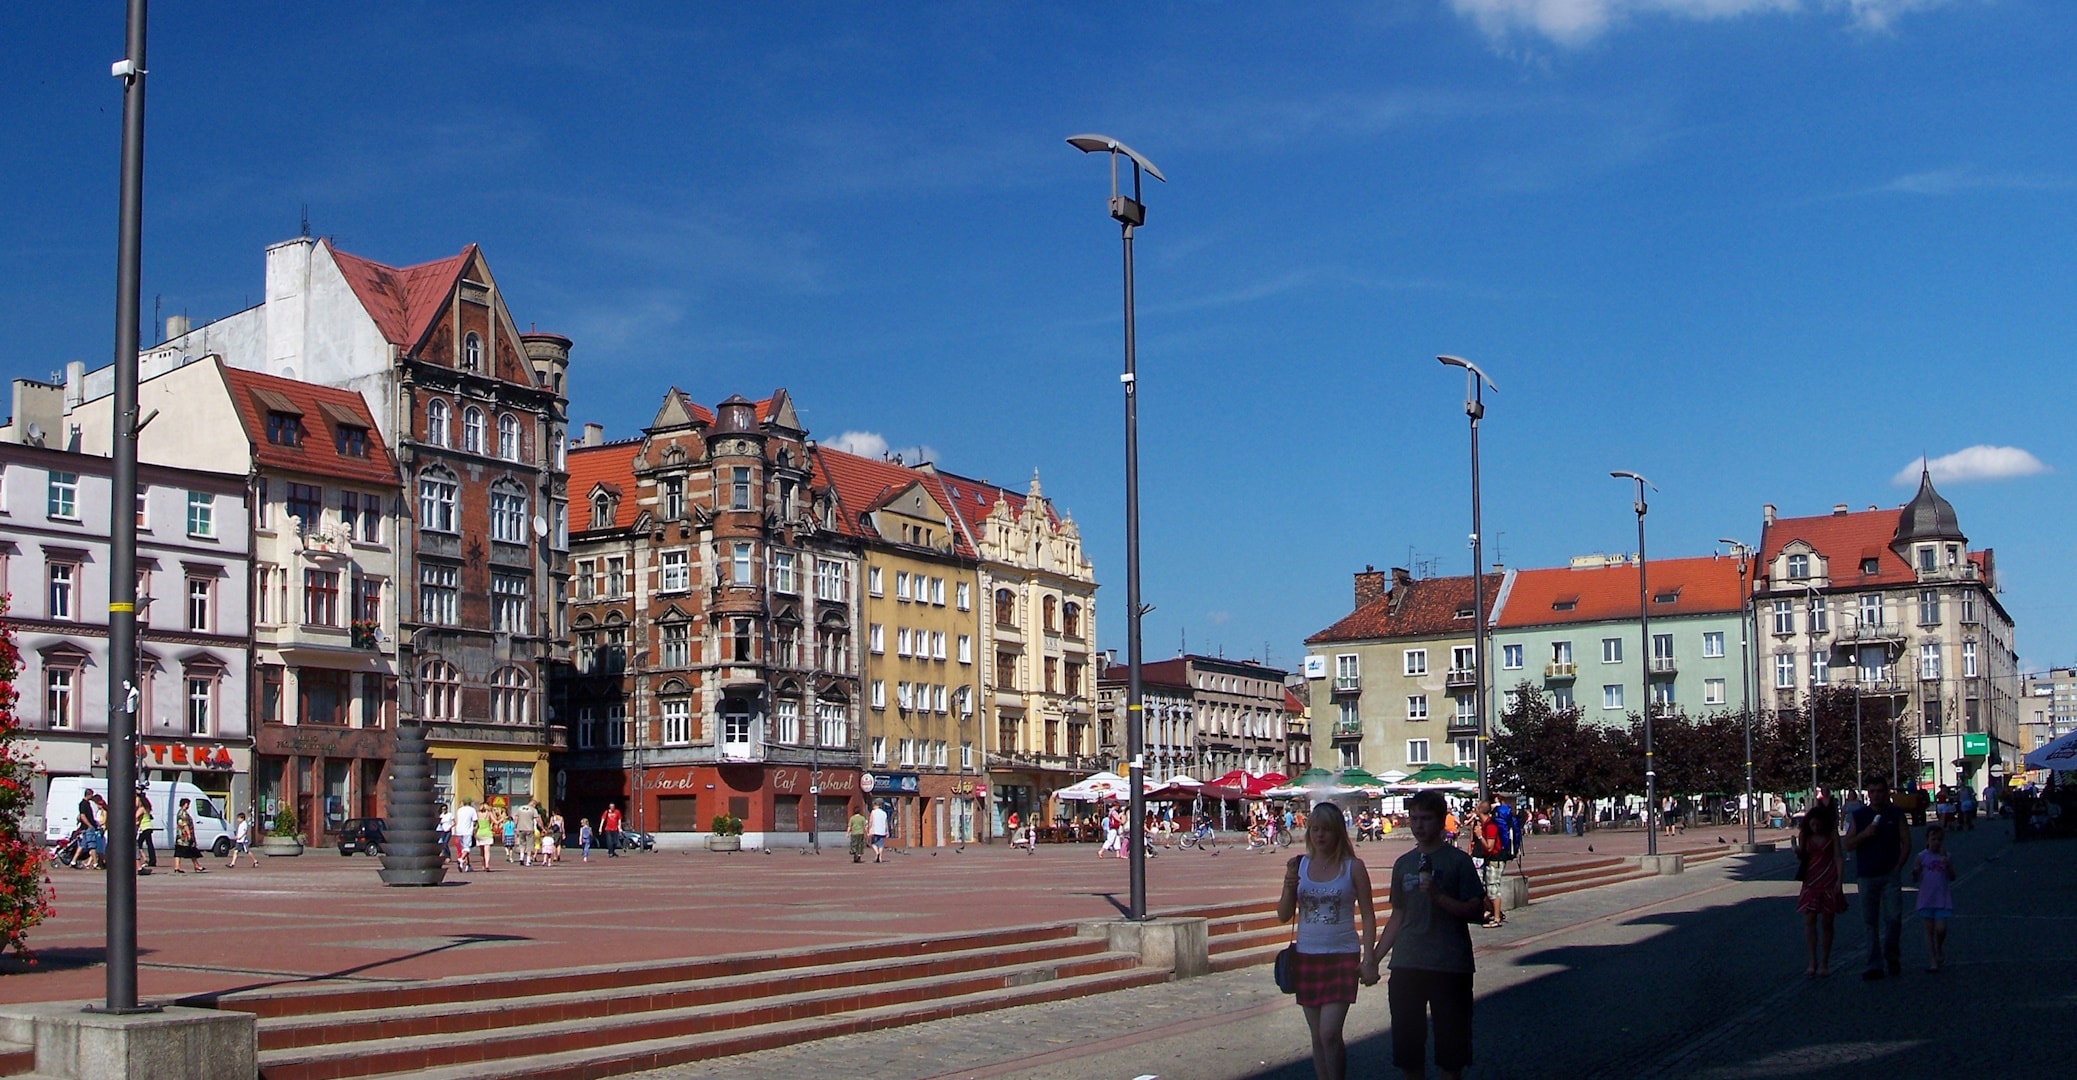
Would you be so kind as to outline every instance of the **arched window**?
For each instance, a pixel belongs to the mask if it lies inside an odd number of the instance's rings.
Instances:
[[[455,475],[437,466],[422,471],[418,476],[419,496],[419,528],[444,532],[457,532],[457,514],[458,486]]]
[[[462,357],[462,366],[465,371],[477,371],[481,370],[482,354],[482,342],[480,336],[474,332],[469,332],[464,339]]]
[[[498,457],[504,460],[516,462],[520,460],[519,427],[517,419],[509,414],[502,414],[498,420]]]
[[[510,543],[525,543],[528,513],[528,497],[525,488],[510,480],[500,480],[492,485],[489,498],[492,540]]]
[[[613,523],[613,506],[611,498],[605,493],[601,492],[594,497],[592,503],[591,528],[596,529],[610,528]]]
[[[463,450],[474,453],[483,453],[485,443],[485,417],[480,409],[470,406],[465,409],[463,415]]]
[[[1016,627],[1014,593],[1008,587],[995,590],[994,599],[994,610],[995,624],[1000,627]]]
[[[529,722],[531,679],[524,669],[509,665],[493,673],[491,680],[490,718],[493,722],[524,726]]]
[[[1062,632],[1069,637],[1078,637],[1082,636],[1081,625],[1081,606],[1074,602],[1068,602],[1063,605],[1062,618]]]
[[[449,445],[449,423],[450,411],[446,401],[437,398],[428,402],[426,409],[425,439],[428,443],[444,447]]]
[[[1058,622],[1058,598],[1049,594],[1043,598],[1043,611],[1044,627],[1047,632],[1057,633],[1059,629]]]
[[[422,718],[428,720],[453,720],[459,717],[460,673],[454,666],[439,658],[427,660],[420,668]]]

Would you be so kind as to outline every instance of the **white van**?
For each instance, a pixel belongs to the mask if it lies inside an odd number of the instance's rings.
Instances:
[[[162,858],[171,855],[179,799],[191,800],[190,812],[193,819],[197,846],[220,857],[230,854],[232,827],[224,818],[224,812],[211,797],[189,782],[151,781],[144,786],[152,807],[154,847]],[[61,844],[75,829],[80,800],[90,791],[107,797],[107,779],[99,777],[61,776],[50,778],[45,810],[46,844]]]

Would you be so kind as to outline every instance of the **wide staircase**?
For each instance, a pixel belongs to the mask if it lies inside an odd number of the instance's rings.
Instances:
[[[1109,951],[1104,937],[1081,937],[1071,924],[709,959],[441,980],[380,988],[356,985],[240,993],[190,1003],[257,1013],[260,1074],[264,1080],[320,1080],[339,1077],[566,1078],[596,1077],[711,1059],[810,1040],[1163,982],[1172,977],[1168,970],[1141,967],[1137,955]]]

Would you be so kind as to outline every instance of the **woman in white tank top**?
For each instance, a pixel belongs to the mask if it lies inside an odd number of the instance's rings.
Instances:
[[[1279,921],[1296,920],[1296,995],[1311,1032],[1317,1080],[1344,1080],[1347,1055],[1342,1032],[1348,1010],[1356,998],[1358,981],[1374,986],[1378,980],[1373,949],[1377,934],[1371,882],[1364,864],[1355,857],[1340,806],[1322,802],[1307,816],[1306,854],[1289,859],[1278,906]],[[1360,914],[1361,932],[1355,922]]]

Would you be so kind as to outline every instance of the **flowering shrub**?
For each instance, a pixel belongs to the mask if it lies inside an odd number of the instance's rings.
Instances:
[[[11,625],[4,620],[9,598],[0,595],[0,955],[10,950],[33,962],[25,941],[29,930],[51,915],[52,887],[47,871],[47,853],[40,837],[26,838],[21,835],[21,821],[34,805],[33,779],[38,767],[19,746],[19,719],[14,707],[18,696],[13,682],[21,664]]]

